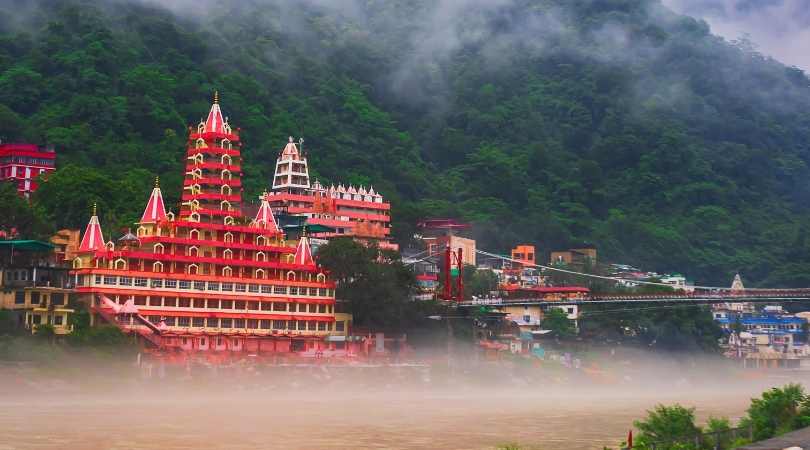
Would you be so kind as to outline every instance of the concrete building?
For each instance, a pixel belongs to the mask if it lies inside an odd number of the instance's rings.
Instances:
[[[0,144],[0,181],[4,180],[14,182],[20,195],[27,197],[38,188],[38,177],[54,171],[55,167],[56,154],[52,147],[44,148],[33,144],[13,143]]]
[[[425,237],[422,238],[429,255],[440,255],[444,253],[446,247],[449,245],[452,251],[456,252],[460,249],[462,252],[462,260],[465,265],[476,265],[476,242],[475,240],[454,235],[443,235],[445,236]]]
[[[57,260],[51,244],[45,242],[28,240],[0,241],[0,308],[11,312],[16,326],[35,332],[39,325],[52,325],[56,334],[68,334],[72,329],[70,322],[71,316],[75,311],[72,307],[74,296],[68,270]]]

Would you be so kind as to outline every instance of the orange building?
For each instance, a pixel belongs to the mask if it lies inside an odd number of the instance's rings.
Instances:
[[[511,259],[520,261],[523,265],[527,265],[531,267],[536,264],[536,256],[535,247],[532,245],[523,245],[519,245],[511,251]]]
[[[231,352],[335,351],[337,343],[328,339],[331,335],[346,336],[346,321],[336,322],[334,284],[313,259],[307,236],[294,243],[288,240],[278,226],[265,197],[254,219],[244,217],[241,207],[241,144],[239,135],[224,118],[216,97],[207,119],[189,132],[182,203],[178,214],[166,212],[160,187],[156,183],[137,228],[137,235],[127,233],[116,242],[104,240],[98,217],[94,211],[72,263],[76,289],[82,300],[92,307],[94,323],[103,320],[139,335],[158,348],[186,351]]]
[[[334,232],[313,233],[313,237],[326,239],[339,236],[351,236],[362,242],[376,242],[381,248],[398,249],[397,245],[391,242],[390,205],[373,187],[333,185],[328,187],[322,185],[316,180],[311,183],[308,171],[308,161],[301,148],[302,140],[296,143],[291,136],[288,142],[277,158],[272,190],[265,196],[274,211],[295,215],[305,216],[308,225],[323,225],[334,229]]]

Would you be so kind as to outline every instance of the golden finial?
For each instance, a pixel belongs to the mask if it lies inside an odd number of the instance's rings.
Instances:
[[[214,97],[214,103],[217,104],[218,104],[219,100],[218,95],[218,91],[215,90]]]
[[[92,216],[96,216],[97,214],[97,204],[95,201],[93,204]]]
[[[153,187],[158,188],[159,188],[159,176],[156,176],[155,179],[155,186]]]

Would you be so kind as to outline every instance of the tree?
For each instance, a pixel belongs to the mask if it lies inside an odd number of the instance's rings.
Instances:
[[[760,399],[752,399],[751,404],[747,411],[747,415],[742,421],[743,426],[752,426],[755,440],[762,440],[806,426],[810,424],[810,400],[801,385],[795,384],[789,384],[781,388],[773,388],[763,393]]]
[[[576,333],[576,329],[572,320],[568,319],[567,314],[562,308],[552,307],[546,311],[542,323],[543,329],[550,330],[555,337],[562,338],[568,338],[574,336]]]
[[[658,405],[652,410],[647,412],[647,417],[643,420],[635,421],[634,425],[640,431],[633,448],[645,449],[649,448],[664,449],[681,449],[692,448],[681,443],[688,442],[696,435],[701,433],[701,428],[695,424],[694,408],[686,408],[678,404],[672,406]]]
[[[15,236],[22,238],[47,240],[54,230],[45,217],[44,211],[35,205],[31,204],[18,195],[15,184],[9,182],[0,182],[0,211],[4,212],[0,216],[0,232],[10,237]]]
[[[410,299],[415,287],[415,276],[411,268],[404,265],[396,252],[382,251],[375,245],[364,245],[350,238],[337,238],[320,247],[316,255],[317,262],[325,267],[337,283],[336,299],[346,302],[357,326],[402,331],[410,321],[419,320],[414,315],[418,310]]]

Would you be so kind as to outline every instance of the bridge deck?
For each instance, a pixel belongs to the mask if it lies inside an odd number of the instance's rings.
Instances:
[[[667,303],[702,304],[737,303],[749,302],[756,303],[810,301],[810,292],[799,294],[794,293],[782,295],[777,294],[733,296],[729,295],[700,295],[678,296],[673,295],[657,296],[599,296],[575,299],[560,299],[554,300],[538,298],[490,299],[483,299],[457,303],[461,307],[481,306],[522,305],[557,305],[561,304],[572,305],[605,304],[613,304],[622,303],[626,304]]]

